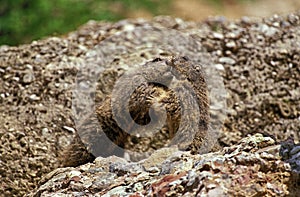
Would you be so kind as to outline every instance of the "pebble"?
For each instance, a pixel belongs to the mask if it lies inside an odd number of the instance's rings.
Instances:
[[[48,136],[49,134],[49,129],[47,128],[43,128],[42,131],[42,135],[44,136]]]
[[[32,72],[30,72],[26,73],[23,77],[23,79],[22,79],[24,83],[30,83],[34,80],[34,76]]]
[[[231,48],[236,48],[236,45],[234,41],[229,41],[231,42],[226,43],[226,47]]]
[[[222,40],[223,38],[224,40],[224,35],[220,33],[214,32],[213,35],[214,38]]]
[[[33,94],[29,96],[30,100],[36,101],[40,100],[40,96],[39,98],[36,94]]]
[[[265,24],[261,24],[260,26],[259,24],[259,32],[260,30],[263,34],[264,32],[264,35],[270,37],[274,35],[274,34],[278,32],[278,29],[274,27],[271,27]]]
[[[62,128],[74,134],[75,134],[75,129],[71,127],[67,126],[63,126]]]
[[[215,68],[218,70],[223,71],[225,70],[224,66],[221,64],[215,64]]]
[[[232,65],[236,63],[237,62],[233,59],[229,57],[221,57],[220,59],[219,57],[219,62],[222,63]]]

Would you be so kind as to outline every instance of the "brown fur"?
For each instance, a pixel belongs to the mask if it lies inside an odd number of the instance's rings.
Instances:
[[[64,153],[69,155],[69,161],[64,163],[64,165],[75,166],[92,160],[95,157],[89,153],[97,152],[100,156],[114,154],[115,148],[118,146],[122,148],[137,151],[149,150],[149,148],[153,150],[160,148],[168,143],[174,136],[178,132],[186,132],[189,128],[189,122],[182,122],[184,131],[178,131],[181,120],[181,106],[173,90],[165,86],[158,83],[150,83],[142,83],[133,93],[130,98],[129,105],[129,111],[133,122],[140,125],[145,125],[154,120],[150,120],[149,112],[150,106],[154,106],[154,119],[156,114],[159,114],[161,109],[165,109],[167,117],[164,126],[157,135],[146,137],[139,137],[134,135],[135,131],[130,128],[130,124],[128,124],[127,132],[122,130],[118,125],[113,117],[111,105],[111,95],[108,95],[104,101],[97,107],[96,112],[98,120],[103,132],[99,133],[95,132],[87,132],[87,136],[93,136],[97,133],[97,137],[92,137],[93,141],[85,148],[83,143],[77,137],[70,148]],[[207,88],[203,72],[200,67],[195,65],[185,58],[182,57],[178,58],[168,58],[162,59],[158,58],[144,65],[148,68],[154,63],[165,65],[174,69],[181,74],[183,78],[178,85],[184,87],[187,83],[191,84],[196,96],[197,103],[199,107],[200,117],[192,117],[189,121],[198,122],[198,131],[193,141],[186,149],[196,152],[201,145],[208,129],[209,115],[209,106],[207,92]],[[99,147],[99,143],[105,135],[114,143],[108,147]],[[124,110],[121,106],[117,106],[118,113]],[[163,70],[158,75],[164,76]],[[122,94],[117,98],[122,99]],[[151,75],[151,73],[144,73],[147,75]],[[160,72],[155,70],[152,73]],[[124,88],[127,86],[124,83]]]

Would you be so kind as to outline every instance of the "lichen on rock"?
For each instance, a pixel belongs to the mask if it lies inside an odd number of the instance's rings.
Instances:
[[[235,145],[217,152],[200,155],[193,155],[188,152],[180,152],[176,151],[170,152],[167,157],[163,156],[166,150],[153,153],[150,158],[137,162],[128,162],[113,156],[106,158],[97,158],[93,163],[89,163],[75,168],[68,168],[44,182],[34,194],[36,196],[42,195],[49,196],[56,194],[67,194],[73,196],[79,195],[86,196],[109,196],[116,195],[127,196],[131,195],[142,196],[166,196],[179,195],[194,196],[199,195],[238,196],[284,196],[289,194],[288,188],[291,171],[288,165],[280,160],[279,151],[281,145],[276,145],[274,140],[269,137],[265,137],[261,134],[257,134],[245,138]],[[73,172],[80,172],[79,175]]]

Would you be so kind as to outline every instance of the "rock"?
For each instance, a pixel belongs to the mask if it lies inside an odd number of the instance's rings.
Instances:
[[[214,32],[213,35],[214,38],[222,40],[224,37],[221,33]]]
[[[219,60],[220,63],[232,65],[236,63],[237,62],[233,59],[228,57],[221,57]]]
[[[177,170],[167,173],[154,174],[136,167],[145,165],[146,159],[137,163],[124,163],[121,165],[117,163],[111,164],[115,166],[98,173],[90,173],[96,166],[95,162],[91,164],[84,171],[78,172],[83,167],[71,168],[66,168],[54,177],[50,176],[36,191],[32,192],[32,196],[57,195],[63,193],[72,196],[76,196],[78,191],[74,191],[74,186],[70,183],[80,179],[77,183],[76,189],[81,188],[82,196],[107,196],[118,195],[125,196],[129,195],[152,196],[185,195],[190,196],[203,195],[212,196],[216,195],[231,196],[259,196],[263,195],[284,196],[289,194],[288,188],[290,183],[289,181],[291,170],[281,159],[279,155],[280,146],[275,144],[274,140],[269,137],[265,137],[261,134],[257,134],[243,139],[236,145],[224,148],[222,151],[200,155],[183,154],[182,152],[175,152],[170,154],[168,158],[162,160],[155,164],[156,168],[162,171],[167,162],[174,166],[177,166]],[[275,145],[275,151],[267,151]],[[72,179],[71,174],[76,175],[76,180]],[[124,169],[120,175],[120,170],[111,170],[114,169]],[[178,167],[182,165],[186,167]]]
[[[300,143],[296,144],[294,142],[292,139],[288,139],[288,140],[281,142],[280,153],[281,157],[282,155],[283,160],[290,164],[292,170],[295,172],[300,174]]]
[[[180,195],[193,196],[197,195],[260,196],[297,196],[299,192],[299,172],[300,88],[299,84],[300,72],[299,68],[300,56],[300,21],[299,12],[283,16],[272,17],[256,20],[246,17],[239,21],[232,22],[221,17],[209,19],[201,23],[189,22],[169,17],[158,17],[151,20],[127,20],[115,23],[108,23],[92,21],[72,32],[60,38],[48,38],[16,47],[2,46],[0,50],[0,166],[1,185],[0,190],[2,196],[23,196],[32,191],[31,195],[40,196],[83,196],[87,195],[108,196],[113,194],[142,196],[147,194],[160,195]],[[97,132],[97,121],[90,121],[82,110],[94,106],[84,99],[74,102],[74,88],[75,82],[87,98],[93,94],[96,102],[101,103],[114,86],[104,86],[125,70],[114,70],[118,64],[128,68],[137,64],[143,65],[148,56],[167,56],[171,54],[197,57],[207,69],[207,80],[212,81],[208,88],[212,97],[210,101],[211,133],[205,141],[204,152],[217,141],[224,147],[219,153],[215,149],[203,155],[168,148],[159,150],[149,157],[138,162],[132,162],[116,156],[105,158],[93,156],[88,152],[88,145],[79,147],[82,156],[88,157],[90,162],[83,158],[81,165],[73,168],[61,168],[59,157],[79,130],[77,119],[84,120],[87,126]],[[85,79],[84,74],[105,71],[95,92],[87,92],[94,85],[91,78]],[[79,73],[80,68],[91,64],[98,69],[92,69],[87,73]],[[162,34],[164,39],[153,39],[153,32],[149,28],[155,29]],[[210,75],[209,66],[217,69],[222,78]],[[79,139],[85,142],[95,139]],[[261,132],[265,135],[254,135]],[[72,114],[78,112],[76,117]],[[286,142],[289,138],[294,140]]]

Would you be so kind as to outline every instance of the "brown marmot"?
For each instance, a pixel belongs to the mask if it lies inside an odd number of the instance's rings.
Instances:
[[[96,131],[87,129],[85,135],[88,136],[88,142],[83,143],[78,134],[71,146],[63,153],[69,156],[62,158],[64,166],[75,166],[92,161],[97,156],[104,156],[115,155],[122,156],[125,150],[137,152],[152,152],[157,149],[173,143],[171,139],[176,138],[175,143],[179,143],[179,148],[196,152],[202,144],[208,129],[209,119],[209,105],[207,87],[203,72],[201,66],[196,64],[185,57],[170,57],[166,58],[156,58],[142,65],[138,71],[134,71],[114,86],[120,91],[112,91],[96,109],[95,113],[99,124],[102,129]],[[136,87],[132,93],[124,92],[135,78],[135,76],[142,76],[144,81]],[[149,132],[155,128],[158,131],[154,134]],[[129,116],[123,114],[127,109]],[[145,127],[151,123],[153,127]],[[118,103],[113,101],[118,99]]]

